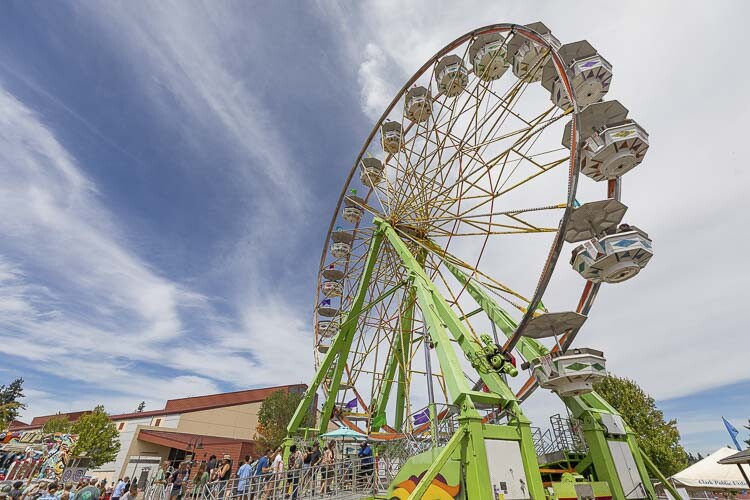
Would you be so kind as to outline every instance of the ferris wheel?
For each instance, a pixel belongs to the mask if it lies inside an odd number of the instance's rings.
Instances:
[[[476,393],[497,391],[481,381],[488,370],[507,376],[520,375],[514,398],[521,402],[540,386],[564,397],[591,392],[592,383],[606,374],[604,353],[591,349],[570,347],[590,312],[601,284],[627,281],[647,265],[654,251],[647,233],[622,221],[627,209],[621,201],[621,177],[642,162],[649,146],[647,132],[628,116],[628,110],[616,100],[605,101],[613,76],[611,64],[586,40],[561,45],[544,23],[526,25],[496,24],[467,33],[440,50],[409,79],[387,107],[363,145],[347,177],[332,216],[322,252],[313,312],[316,377],[313,387],[324,392],[321,430],[332,420],[358,431],[387,438],[426,428],[418,417],[425,407],[442,408],[433,418],[449,413],[462,386]],[[544,295],[554,274],[580,274],[580,285],[565,287],[574,307],[559,309]],[[477,407],[488,418],[504,408],[496,402],[478,402]],[[578,200],[579,179],[600,195]],[[573,254],[569,266],[557,264],[566,249]]]

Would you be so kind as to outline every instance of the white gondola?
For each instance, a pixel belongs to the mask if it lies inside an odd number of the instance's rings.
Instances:
[[[615,228],[622,220],[628,208],[619,201],[614,199],[606,199],[593,202],[586,203],[574,209],[573,210],[569,219],[565,235],[565,240],[569,242],[577,242],[587,240],[602,235],[610,229]]]
[[[652,242],[646,233],[632,226],[621,225],[617,233],[605,236],[599,239],[595,238],[585,242],[574,249],[571,261],[573,268],[586,279],[595,283],[618,283],[634,277],[647,265],[653,255]]]
[[[437,65],[435,71],[435,76],[437,85],[440,92],[450,97],[454,97],[460,94],[466,87],[468,83],[468,72],[461,58],[455,55],[447,55],[440,60]]]
[[[522,336],[538,339],[554,337],[559,341],[558,337],[567,331],[580,329],[586,320],[587,316],[571,311],[564,312],[554,312],[541,314],[530,319],[526,326],[522,332]]]
[[[580,112],[579,117],[582,146],[581,172],[596,181],[612,179],[622,176],[642,162],[649,148],[648,133],[633,120],[627,118],[628,110],[617,101],[607,101],[590,105]],[[570,149],[570,123],[566,125],[562,144]]]
[[[330,349],[330,344],[329,344],[325,342],[321,339],[321,340],[317,345],[316,347],[319,353],[324,354]]]
[[[505,40],[502,34],[498,33],[481,34],[474,40],[469,49],[470,60],[472,63],[474,72],[478,77],[484,81],[491,81],[501,78],[511,64],[508,61]]]
[[[319,336],[323,338],[331,338],[337,334],[339,330],[340,324],[338,318],[335,317],[331,319],[319,319],[317,323],[317,331]]]
[[[322,271],[322,274],[325,280],[332,281],[341,281],[345,273],[339,269],[336,269],[332,264],[330,267]]]
[[[363,184],[368,187],[373,188],[382,182],[384,177],[384,167],[380,160],[374,157],[364,157],[360,163],[360,179]]]
[[[338,390],[341,391],[350,390],[354,388],[354,386],[351,382],[347,381],[341,380],[339,384],[339,386]],[[326,387],[330,387],[333,381],[329,378],[326,378],[324,382],[324,383]]]
[[[606,377],[606,360],[601,351],[587,348],[573,348],[562,354],[557,353],[545,355],[532,361],[533,372],[541,387],[556,392],[562,397],[576,396],[588,393],[593,391],[593,384]]]
[[[363,205],[364,207],[364,199],[349,194],[344,200],[345,206],[342,213],[344,220],[355,225],[359,223],[364,213]]]
[[[550,50],[545,46],[528,39],[524,35],[516,34],[508,40],[507,49],[507,58],[512,61],[513,71],[516,77],[529,83],[539,81],[542,77],[543,68],[549,57]],[[561,46],[559,40],[552,35],[550,29],[540,22],[535,22],[525,26],[540,34],[541,38],[551,45],[555,50]]]
[[[323,317],[329,318],[334,317],[338,314],[338,309],[333,307],[325,306],[320,306],[317,310],[318,314]]]
[[[611,83],[612,75],[612,66],[587,41],[583,40],[561,46],[558,52],[567,71],[573,91],[580,109],[601,100],[608,91]],[[551,58],[545,64],[542,74],[542,86],[551,92],[551,101],[561,109],[566,110],[571,107],[571,102],[556,69],[554,62]]]
[[[621,176],[642,162],[649,147],[648,134],[642,127],[632,120],[620,125],[608,127],[593,135],[584,142],[583,155],[581,165],[581,172],[597,181],[616,178]]]
[[[343,293],[343,285],[338,281],[324,281],[321,285],[321,292],[327,297],[340,297]]]
[[[431,114],[432,110],[432,101],[430,93],[428,89],[422,86],[412,88],[408,91],[405,97],[405,109],[406,117],[411,121],[417,123],[423,122],[427,120]]]
[[[346,258],[351,252],[351,246],[354,236],[352,232],[341,230],[336,230],[331,235],[332,242],[331,247],[331,254],[336,258]]]
[[[390,154],[394,154],[403,148],[403,136],[401,124],[398,122],[390,121],[382,124],[381,129],[381,141],[384,151]]]

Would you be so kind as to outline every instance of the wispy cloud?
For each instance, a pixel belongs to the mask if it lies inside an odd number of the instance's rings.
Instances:
[[[4,89],[0,93],[0,124],[5,132],[0,137],[0,173],[5,181],[0,188],[0,209],[5,215],[0,222],[0,229],[6,237],[2,247],[6,255],[0,255],[0,322],[7,339],[0,348],[4,355],[33,362],[36,369],[107,390],[115,394],[172,396],[172,386],[189,387],[192,394],[219,389],[218,381],[245,386],[267,381],[284,370],[279,364],[266,367],[264,357],[250,355],[254,349],[243,350],[244,332],[222,329],[228,320],[215,314],[207,297],[159,275],[130,248],[99,198],[95,185],[85,176],[76,161],[35,114]],[[212,319],[206,330],[191,336],[181,318],[184,314],[195,315],[196,311]],[[166,373],[145,373],[139,363],[159,364],[178,371],[176,378]],[[280,325],[256,323],[251,326],[261,335]],[[298,324],[289,334],[298,334],[302,329]],[[269,377],[254,376],[259,371]]]
[[[141,10],[112,5],[78,6],[77,14],[108,28],[101,38],[121,59],[117,64],[131,64],[134,80],[166,128],[177,129],[187,139],[185,155],[207,159],[214,150],[224,163],[200,161],[185,165],[185,175],[206,164],[232,179],[247,201],[236,214],[242,234],[223,234],[222,253],[207,256],[204,272],[223,278],[226,293],[217,309],[218,300],[167,276],[146,259],[113,214],[83,165],[63,146],[53,127],[29,106],[3,88],[0,94],[0,172],[4,179],[0,208],[5,214],[0,229],[6,237],[0,248],[0,321],[13,343],[0,348],[9,359],[24,360],[59,380],[79,381],[114,402],[139,398],[175,397],[172,385],[191,394],[216,391],[225,388],[302,381],[311,365],[309,326],[278,291],[270,293],[263,283],[273,283],[272,266],[279,246],[292,245],[293,231],[280,230],[309,211],[309,199],[301,173],[281,130],[263,104],[248,75],[260,74],[237,37],[252,39],[246,23],[227,9],[163,2]],[[52,397],[48,400],[68,408],[69,403]]]

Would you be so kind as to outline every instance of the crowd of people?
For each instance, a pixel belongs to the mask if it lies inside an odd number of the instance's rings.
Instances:
[[[0,491],[0,499],[5,500],[135,500],[138,495],[138,488],[135,481],[131,482],[128,477],[120,481],[113,487],[108,486],[106,480],[99,480],[95,478],[80,479],[77,483],[69,482],[62,484],[53,481],[40,481],[36,482],[18,481],[5,485]]]
[[[182,462],[176,468],[165,462],[154,478],[152,487],[164,489],[159,497],[171,500],[183,500],[209,497],[221,500],[232,498],[246,498],[250,500],[268,500],[278,498],[296,500],[305,496],[324,496],[331,493],[334,480],[342,478],[364,485],[372,484],[372,477],[374,470],[374,459],[371,446],[366,442],[361,442],[356,461],[338,459],[334,441],[330,441],[323,449],[316,443],[303,449],[295,445],[291,445],[288,459],[284,461],[282,448],[268,449],[256,459],[246,455],[235,471],[229,458],[219,459],[213,455],[206,461],[198,464],[194,474],[191,469],[197,464]],[[117,500],[113,493],[111,500]]]
[[[371,485],[374,471],[374,459],[372,449],[367,441],[361,443],[356,457],[338,457],[335,442],[331,441],[322,447],[317,443],[305,447],[291,446],[287,460],[283,460],[283,448],[268,449],[256,459],[246,456],[235,470],[229,457],[218,459],[214,454],[206,461],[198,463],[184,461],[174,464],[166,460],[141,491],[136,478],[124,477],[111,484],[104,480],[86,478],[76,483],[59,484],[53,481],[18,481],[0,486],[0,500],[192,500],[207,498],[218,500],[268,500],[282,498],[294,500],[305,497],[318,497],[331,494],[336,481],[346,480],[350,484]]]

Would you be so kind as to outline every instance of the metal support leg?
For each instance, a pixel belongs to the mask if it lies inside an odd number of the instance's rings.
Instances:
[[[287,427],[287,437],[285,441],[285,456],[288,455],[288,450],[292,443],[293,437],[297,432],[302,421],[309,411],[320,385],[335,365],[334,379],[337,383],[331,385],[327,400],[322,414],[319,429],[327,429],[331,411],[335,402],[342,374],[351,345],[353,336],[369,285],[372,273],[383,236],[381,231],[377,231],[371,241],[365,268],[360,279],[359,288],[351,309],[342,327],[324,358],[304,396]]]

